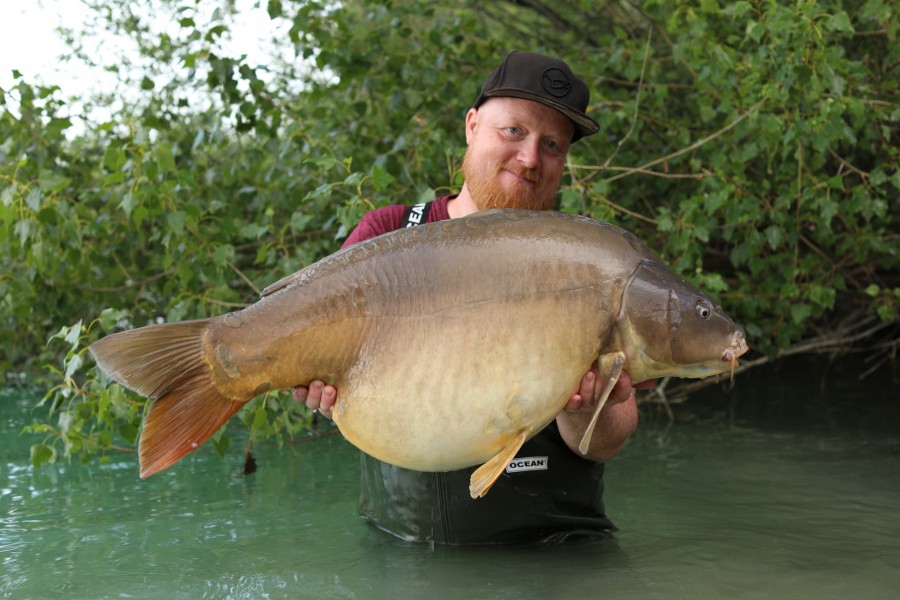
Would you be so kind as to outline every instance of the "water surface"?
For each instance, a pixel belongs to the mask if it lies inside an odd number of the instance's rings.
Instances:
[[[446,548],[400,542],[367,526],[356,514],[358,453],[337,435],[280,449],[266,446],[255,450],[260,469],[248,478],[240,474],[242,458],[237,451],[222,460],[206,447],[164,472],[140,481],[134,456],[126,455],[109,465],[63,464],[32,470],[27,461],[31,437],[19,435],[36,395],[14,388],[0,392],[0,596],[14,598],[485,598],[545,599],[550,598],[888,598],[900,588],[900,383],[897,369],[884,368],[860,384],[858,363],[802,360],[744,374],[730,391],[712,388],[675,407],[674,424],[657,410],[643,410],[640,428],[607,470],[607,509],[620,530],[610,542],[510,548]]]

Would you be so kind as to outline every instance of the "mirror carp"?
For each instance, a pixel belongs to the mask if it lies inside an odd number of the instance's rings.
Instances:
[[[624,369],[635,383],[665,376],[701,378],[733,370],[738,357],[748,350],[744,333],[711,298],[670,270],[628,230],[587,218],[550,211],[491,210],[461,218],[397,230],[340,251],[266,288],[257,302],[241,310],[208,319],[153,325],[108,335],[89,346],[98,365],[112,379],[153,401],[142,428],[139,449],[141,478],[167,468],[207,440],[246,402],[269,391],[307,384],[320,378],[340,390],[332,416],[343,435],[359,449],[385,462],[420,471],[446,471],[482,464],[472,477],[471,496],[483,496],[523,444],[558,415],[595,359],[607,384],[580,447],[584,454],[606,396]]]

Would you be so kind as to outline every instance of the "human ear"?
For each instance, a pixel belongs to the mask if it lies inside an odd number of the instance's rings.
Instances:
[[[478,110],[475,108],[471,108],[466,115],[466,141],[468,145],[471,145],[478,123]]]

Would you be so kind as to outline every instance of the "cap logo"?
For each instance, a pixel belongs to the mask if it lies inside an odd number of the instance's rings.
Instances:
[[[563,71],[557,68],[548,68],[543,73],[541,79],[542,88],[549,94],[557,98],[561,98],[569,94],[572,85],[567,76]]]

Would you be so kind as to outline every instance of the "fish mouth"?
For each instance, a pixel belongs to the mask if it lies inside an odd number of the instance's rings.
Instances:
[[[730,374],[733,381],[733,378],[735,369],[738,364],[738,358],[744,354],[749,350],[746,340],[742,331],[739,331],[735,333],[732,346],[724,350],[721,356],[721,361],[730,363]]]

